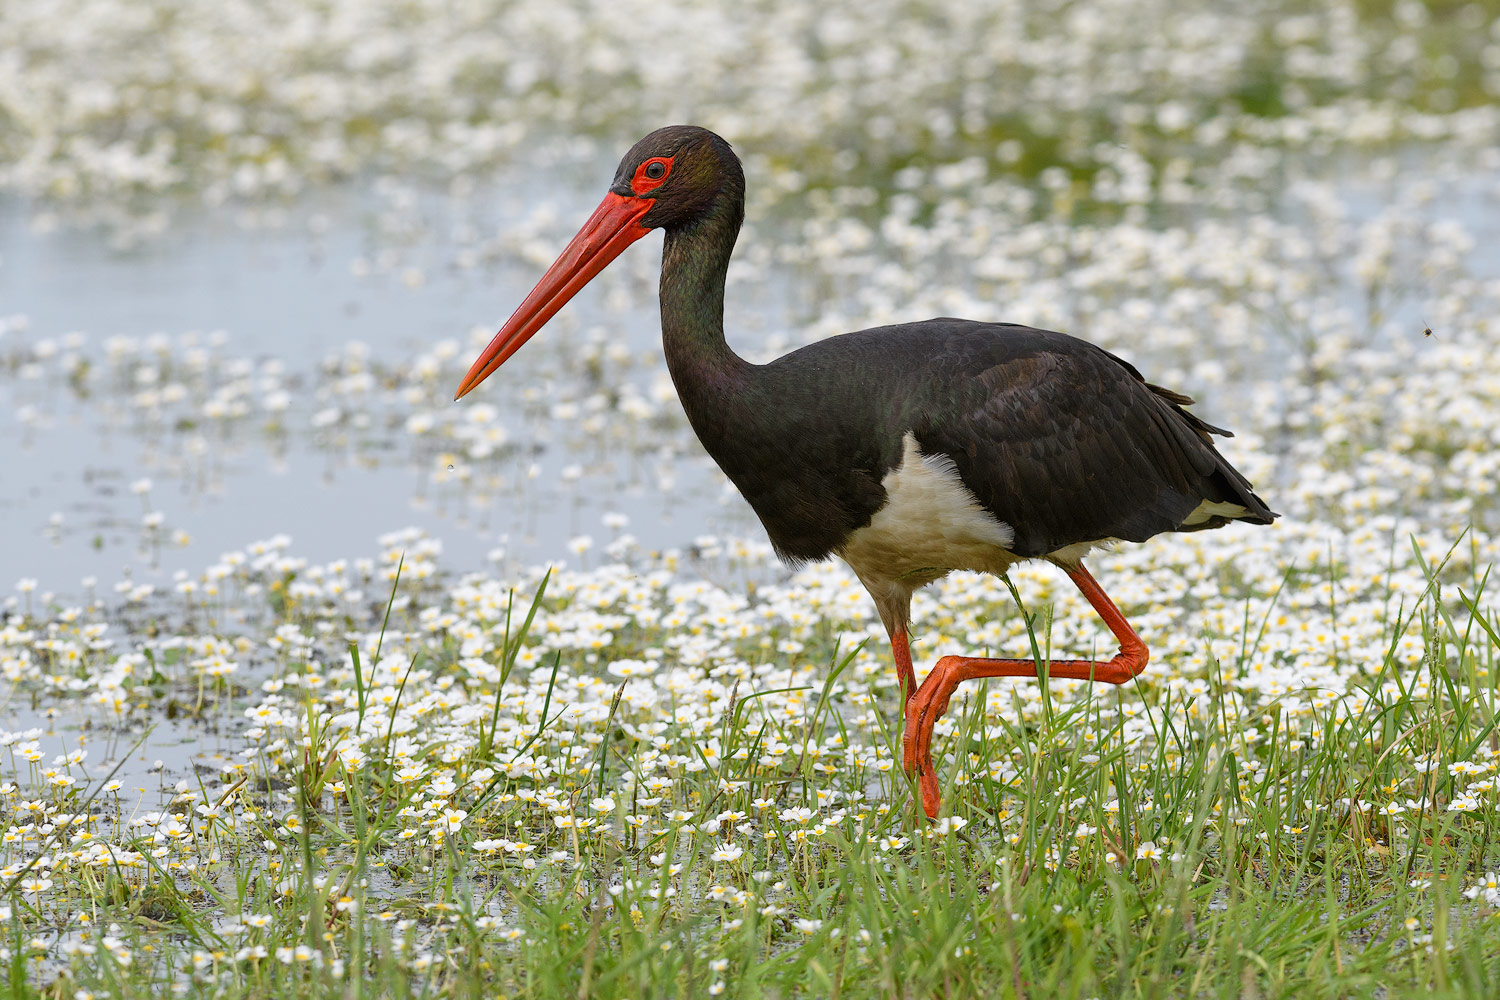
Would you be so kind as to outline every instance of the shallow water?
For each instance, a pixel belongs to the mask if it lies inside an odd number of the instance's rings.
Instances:
[[[459,571],[484,568],[498,552],[521,563],[557,559],[569,539],[587,534],[603,545],[622,532],[600,524],[603,513],[624,514],[631,534],[646,548],[668,548],[747,523],[738,497],[724,498],[716,470],[677,458],[697,445],[676,432],[664,455],[610,453],[581,441],[552,441],[545,425],[522,418],[517,401],[538,380],[544,398],[560,379],[576,395],[585,376],[568,363],[582,330],[623,347],[648,370],[659,354],[653,281],[642,283],[658,256],[642,248],[629,274],[638,308],[614,310],[605,332],[598,302],[583,296],[572,313],[461,405],[450,402],[456,379],[431,382],[428,398],[402,401],[408,409],[498,405],[510,434],[506,487],[476,497],[436,454],[414,452],[387,419],[344,406],[349,421],[324,433],[308,431],[320,369],[356,341],[375,365],[419,354],[441,340],[457,341],[464,366],[539,274],[542,267],[509,260],[455,266],[453,255],[517,224],[514,211],[491,200],[401,193],[397,195],[324,193],[293,209],[190,213],[165,235],[128,247],[113,246],[102,231],[56,226],[11,201],[0,207],[0,310],[11,330],[0,336],[0,364],[16,343],[86,334],[82,352],[96,364],[109,337],[160,338],[163,375],[185,351],[202,350],[242,370],[218,371],[206,386],[270,374],[292,400],[277,430],[258,412],[218,434],[188,414],[156,421],[127,394],[83,396],[58,379],[22,371],[0,379],[0,515],[9,527],[0,540],[0,573],[36,579],[40,589],[79,597],[83,578],[167,584],[176,570],[197,571],[216,554],[260,538],[289,533],[307,558],[324,561],[363,551],[381,532],[414,525],[447,542],[445,565]],[[587,191],[563,189],[537,209],[550,233],[587,212]],[[153,480],[148,498],[130,490],[142,476]],[[141,522],[147,511],[159,512],[161,524],[149,529]],[[540,238],[533,257],[562,242]]]

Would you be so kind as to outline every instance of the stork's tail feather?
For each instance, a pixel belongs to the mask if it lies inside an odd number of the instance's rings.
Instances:
[[[1219,453],[1212,440],[1212,436],[1233,437],[1232,432],[1208,423],[1184,408],[1194,402],[1191,397],[1157,385],[1145,383],[1153,393],[1170,404],[1172,409],[1200,440],[1212,458],[1213,468],[1210,479],[1217,487],[1178,529],[1197,530],[1221,526],[1235,520],[1259,524],[1270,524],[1279,514],[1270,510],[1263,500],[1255,494],[1249,481]]]
[[[1235,437],[1232,431],[1208,423],[1184,408],[1195,403],[1193,398],[1158,385],[1147,382],[1147,387],[1158,396],[1173,404],[1192,427],[1203,436],[1214,435],[1230,438]]]

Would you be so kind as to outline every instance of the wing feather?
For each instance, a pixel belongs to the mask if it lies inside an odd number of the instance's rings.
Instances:
[[[1204,500],[1244,505],[1249,520],[1268,522],[1274,516],[1212,444],[1210,434],[1218,430],[1183,410],[1189,398],[1148,384],[1132,366],[1102,349],[1065,335],[1019,328],[988,327],[997,335],[965,330],[962,345],[950,345],[949,362],[960,360],[967,384],[962,405],[917,430],[923,450],[951,455],[965,484],[993,514],[1016,530],[1015,552],[1035,556],[1073,544],[1110,538],[1139,541],[1161,532],[1183,528],[1183,523]],[[1200,525],[1208,528],[1226,523],[1220,516]]]

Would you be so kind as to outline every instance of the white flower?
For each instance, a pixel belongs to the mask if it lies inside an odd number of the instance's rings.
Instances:
[[[1500,877],[1494,872],[1488,872],[1484,880],[1480,883],[1465,890],[1463,894],[1466,898],[1473,899],[1482,897],[1487,903],[1493,906],[1500,906]]]
[[[155,840],[179,840],[192,835],[192,828],[175,818],[171,818],[160,825],[155,833]]]
[[[611,663],[607,669],[609,673],[615,676],[624,678],[646,676],[653,674],[658,669],[659,663],[652,661],[624,659]]]

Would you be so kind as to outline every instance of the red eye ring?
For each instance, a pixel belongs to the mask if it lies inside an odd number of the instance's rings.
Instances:
[[[631,187],[635,194],[642,195],[662,184],[670,174],[672,167],[672,159],[668,157],[655,157],[645,161],[638,167],[632,180]]]

